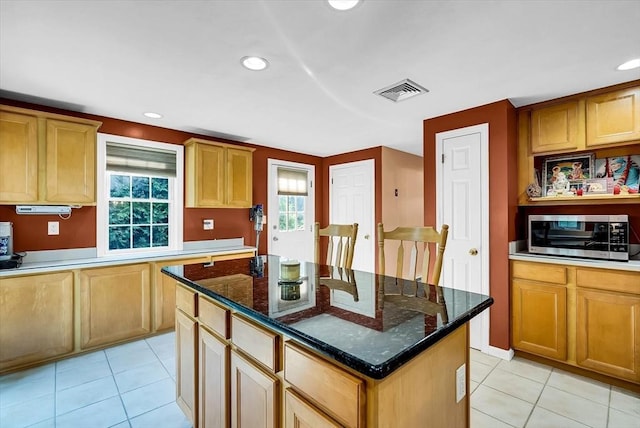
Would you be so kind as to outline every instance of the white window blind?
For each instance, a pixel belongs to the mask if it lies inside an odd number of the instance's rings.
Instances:
[[[175,152],[145,147],[133,146],[117,143],[107,142],[106,147],[106,169],[109,171],[115,171],[147,175],[157,175],[167,177],[176,177],[176,156]]]
[[[278,167],[278,195],[306,196],[308,195],[307,182],[308,182],[307,171]]]

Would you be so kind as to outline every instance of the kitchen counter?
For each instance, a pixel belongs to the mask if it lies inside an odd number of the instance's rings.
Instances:
[[[251,246],[246,246],[242,238],[228,239],[185,243],[184,249],[175,251],[162,251],[140,254],[128,254],[116,256],[96,257],[95,248],[67,250],[57,250],[28,253],[24,258],[21,266],[13,269],[0,269],[0,278],[43,273],[50,273],[64,270],[123,265],[125,264],[160,261],[164,259],[173,260],[184,258],[189,258],[200,255],[220,255],[233,254],[241,252],[255,252],[256,248]]]
[[[516,260],[556,264],[577,266],[616,270],[629,271],[640,271],[640,260],[630,260],[626,262],[622,261],[601,260],[593,259],[570,257],[551,256],[545,255],[534,254],[524,251],[519,251],[509,255],[509,260]]]
[[[353,280],[344,282],[341,287],[323,285],[329,281],[315,278],[317,268],[324,278],[332,271],[338,277],[337,268],[301,262],[301,281],[295,288],[278,282],[280,274],[280,258],[276,256],[261,256],[265,259],[263,270],[255,269],[255,259],[232,260],[216,262],[214,266],[190,265],[164,267],[162,271],[193,290],[219,302],[255,322],[303,344],[321,354],[373,379],[383,379],[456,330],[494,303],[491,297],[444,287],[436,287],[415,282],[358,271],[345,271],[353,274]],[[238,292],[213,290],[209,286],[215,278],[244,275],[252,278],[252,290],[242,293],[242,299],[236,297]],[[406,297],[398,299],[392,295],[399,295],[402,288]]]

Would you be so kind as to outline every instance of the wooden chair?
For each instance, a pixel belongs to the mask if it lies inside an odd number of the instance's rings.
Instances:
[[[346,225],[331,224],[321,230],[319,223],[315,223],[314,232],[316,273],[317,283],[324,285],[333,290],[339,290],[352,294],[354,301],[358,301],[358,296],[357,287],[354,274],[351,268],[358,228],[358,223]],[[320,237],[328,237],[328,244],[324,259],[321,261]]]
[[[315,223],[314,229],[315,251],[315,264],[324,264],[337,267],[351,269],[353,258],[355,243],[357,235],[358,227],[357,223],[345,225],[335,224],[331,224],[324,228],[320,229],[320,223]],[[329,241],[327,247],[326,258],[320,261],[320,237],[327,237]]]
[[[448,323],[448,316],[442,290],[438,285],[441,273],[443,257],[448,234],[448,225],[443,225],[440,233],[432,227],[399,227],[391,231],[385,232],[382,224],[378,224],[377,230],[378,234],[379,260],[378,290],[379,308],[383,309],[385,302],[393,302],[406,309],[436,317],[440,316],[440,322]],[[395,279],[391,285],[390,278],[385,277],[385,240],[398,240]],[[410,249],[408,274],[405,274],[405,250],[408,244]],[[429,277],[432,249],[435,254],[433,269]],[[430,285],[435,287],[435,296],[430,296]],[[420,252],[421,256],[422,268],[418,270]],[[419,285],[418,280],[423,283]]]
[[[381,222],[377,227],[379,255],[379,275],[385,275],[385,240],[393,240],[398,241],[398,245],[395,277],[413,280],[419,279],[425,283],[438,285],[441,273],[443,259],[448,233],[448,225],[443,225],[440,233],[432,227],[399,227],[391,231],[385,232]],[[409,275],[404,274],[405,266],[405,243],[410,243]],[[432,252],[430,247],[435,247],[435,259],[431,276],[428,276]],[[420,271],[418,271],[420,252],[422,264]]]

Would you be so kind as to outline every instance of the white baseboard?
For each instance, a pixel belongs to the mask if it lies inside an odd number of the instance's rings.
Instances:
[[[487,353],[490,355],[509,361],[514,358],[514,350],[511,348],[507,350],[491,346],[490,345]]]

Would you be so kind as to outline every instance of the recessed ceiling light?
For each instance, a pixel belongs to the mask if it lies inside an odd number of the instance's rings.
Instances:
[[[268,66],[268,61],[264,58],[253,56],[246,56],[241,59],[242,65],[246,68],[250,70],[257,71],[265,70]]]
[[[335,9],[340,11],[344,11],[352,9],[360,3],[360,0],[328,0],[329,5]]]
[[[148,118],[159,119],[163,117],[161,114],[160,114],[153,112],[146,112],[142,114]]]
[[[640,67],[640,58],[637,58],[626,62],[622,64],[617,67],[617,70],[624,71],[637,68]]]

